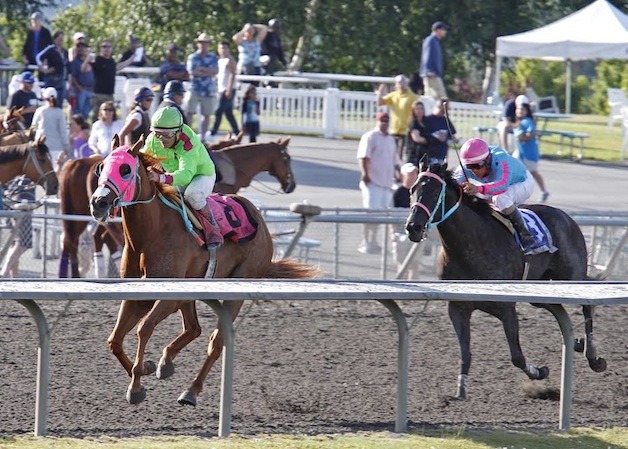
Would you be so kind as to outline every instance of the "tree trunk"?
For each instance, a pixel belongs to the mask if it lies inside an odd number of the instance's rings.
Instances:
[[[289,65],[288,70],[293,72],[296,71],[300,71],[313,36],[315,31],[313,22],[316,13],[320,5],[320,0],[310,0],[308,7],[306,9],[306,15],[303,33],[299,39],[293,56]]]

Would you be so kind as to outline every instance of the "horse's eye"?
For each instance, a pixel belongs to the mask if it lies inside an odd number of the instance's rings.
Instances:
[[[127,180],[131,177],[132,173],[132,172],[131,168],[129,164],[122,164],[119,169],[120,175],[123,180]]]

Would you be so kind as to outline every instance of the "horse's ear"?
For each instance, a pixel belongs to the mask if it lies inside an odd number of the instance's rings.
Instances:
[[[46,136],[45,135],[41,135],[41,136],[37,138],[35,142],[35,146],[39,147],[40,146],[44,144],[46,140]]]
[[[244,135],[244,130],[240,130],[240,131],[236,136],[236,143],[240,143]]]
[[[28,139],[29,140],[33,140],[36,132],[33,126],[32,126],[27,129],[26,134],[25,134]]]
[[[113,150],[117,149],[120,145],[121,144],[119,135],[117,133],[113,135],[112,142],[112,150]]]
[[[291,136],[288,136],[285,140],[281,141],[281,143],[280,145],[284,148],[286,148],[290,142]]]
[[[134,155],[137,155],[139,151],[143,146],[144,142],[144,135],[143,133],[128,152]]]
[[[419,162],[419,170],[420,172],[424,172],[427,171],[428,167],[427,160],[427,153],[424,153]]]

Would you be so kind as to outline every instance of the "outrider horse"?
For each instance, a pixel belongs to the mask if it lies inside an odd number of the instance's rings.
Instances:
[[[186,228],[179,212],[165,204],[161,197],[164,192],[174,189],[153,183],[147,178],[147,167],[160,168],[159,161],[139,151],[142,139],[131,148],[125,147],[116,148],[104,161],[97,189],[91,197],[90,206],[93,217],[100,222],[105,221],[119,205],[122,209],[125,243],[121,264],[121,275],[125,278],[201,278],[205,276],[209,261],[209,253]],[[142,376],[156,372],[158,378],[168,378],[174,371],[173,361],[179,352],[201,333],[194,301],[142,301],[124,300],[121,305],[116,325],[108,341],[110,350],[116,356],[131,378],[127,399],[131,404],[141,402],[146,394],[140,380]],[[248,215],[259,224],[253,238],[243,243],[236,243],[228,238],[216,251],[216,277],[251,278],[309,278],[318,274],[318,270],[312,266],[285,259],[273,262],[273,241],[261,214],[252,203],[241,197],[234,196],[244,207]],[[144,353],[148,340],[157,324],[176,311],[180,311],[183,322],[183,332],[165,347],[157,369],[154,363],[144,360]],[[179,398],[180,403],[194,405],[209,371],[221,353],[223,340],[220,322],[211,335],[206,360],[190,387]],[[135,362],[131,362],[123,350],[123,339],[137,323],[138,344]],[[226,305],[234,321],[244,301],[229,301]]]
[[[439,279],[448,280],[522,280],[526,259],[529,263],[528,280],[569,280],[578,281],[587,279],[587,251],[584,238],[578,225],[564,211],[545,205],[525,206],[540,217],[552,235],[554,245],[559,250],[553,253],[546,252],[532,256],[524,256],[512,235],[503,224],[492,216],[492,210],[488,202],[465,195],[444,165],[433,164],[428,167],[422,164],[419,176],[411,191],[411,211],[405,227],[410,239],[415,242],[422,241],[428,228],[437,226],[442,245],[437,267]],[[530,379],[542,379],[548,376],[550,369],[527,364],[519,343],[519,326],[515,303],[480,302],[461,302],[451,301],[448,306],[449,314],[458,338],[461,354],[461,363],[457,394],[460,399],[466,398],[468,377],[471,362],[470,341],[470,322],[472,311],[479,309],[501,319],[510,349],[512,363],[526,373]],[[597,357],[597,351],[593,343],[592,328],[593,306],[582,306],[585,322],[586,357],[592,370],[599,372],[606,370],[606,360]],[[537,307],[545,308],[555,315],[564,306],[558,305],[531,304]],[[576,349],[582,351],[582,342],[577,340]]]
[[[0,146],[0,181],[3,185],[15,177],[22,174],[26,175],[31,180],[45,189],[47,195],[55,195],[58,190],[59,183],[56,175],[48,148],[45,144],[45,137],[33,142],[15,145]]]
[[[275,142],[246,144],[230,146],[219,151],[210,151],[210,155],[221,175],[222,179],[216,184],[215,191],[222,193],[237,193],[240,188],[249,186],[253,178],[261,172],[267,172],[278,180],[284,193],[291,193],[296,188],[296,183],[291,166],[291,159],[287,148],[291,138]]]

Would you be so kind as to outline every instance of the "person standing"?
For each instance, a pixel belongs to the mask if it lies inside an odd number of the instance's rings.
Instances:
[[[140,87],[134,93],[134,107],[128,115],[124,126],[119,134],[120,140],[130,147],[134,145],[139,140],[142,135],[147,136],[150,132],[150,118],[148,113],[154,99],[154,94],[150,88],[146,87]]]
[[[9,109],[14,107],[18,109],[23,107],[22,115],[25,127],[30,127],[32,122],[34,113],[39,105],[37,97],[33,90],[35,79],[32,72],[26,71],[20,75],[21,84],[20,89],[14,92],[9,103]]]
[[[278,63],[281,63],[285,70],[288,66],[287,61],[286,61],[282,45],[280,33],[281,22],[278,18],[274,18],[268,21],[268,30],[266,36],[261,44],[261,55],[266,56],[269,58],[265,71],[267,75],[273,75],[278,68]]]
[[[376,117],[377,123],[376,127],[362,136],[358,148],[357,157],[361,173],[359,186],[362,194],[363,208],[368,209],[382,209],[391,207],[393,192],[392,187],[394,183],[396,169],[401,166],[401,161],[398,155],[394,138],[388,133],[390,117],[386,112],[379,112]],[[381,247],[377,242],[377,233],[379,225],[375,224],[364,224],[363,231],[363,239],[357,250],[362,254],[375,254],[381,252]]]
[[[81,114],[75,114],[70,117],[69,132],[69,139],[73,152],[73,159],[79,159],[89,157],[92,153],[88,143],[90,126]]]
[[[166,48],[166,60],[159,65],[159,81],[161,84],[161,89],[163,93],[166,85],[169,81],[175,80],[181,82],[190,80],[190,76],[187,70],[186,65],[179,61],[178,56],[178,47],[173,43],[169,43]]]
[[[242,101],[242,119],[244,132],[249,136],[249,142],[253,143],[257,141],[257,137],[260,133],[260,103],[257,94],[257,89],[255,85],[250,84],[244,94]]]
[[[56,31],[53,36],[53,43],[46,47],[36,55],[36,62],[39,68],[39,72],[43,75],[44,87],[54,87],[58,93],[58,106],[62,107],[63,103],[66,98],[66,88],[67,84],[69,67],[68,62],[68,52],[63,46],[64,33],[61,31]]]
[[[151,60],[147,57],[143,46],[140,39],[136,36],[131,35],[129,38],[129,49],[122,54],[121,61],[125,61],[132,57],[131,65],[130,65],[134,67],[143,67],[148,65],[152,65]]]
[[[210,36],[205,33],[201,33],[196,40],[197,46],[197,51],[188,56],[187,63],[187,69],[191,76],[191,89],[188,93],[187,104],[187,117],[192,124],[197,107],[201,106],[198,126],[200,130],[200,137],[202,141],[205,136],[207,141],[211,140],[211,136],[207,133],[209,126],[210,116],[215,112],[217,104],[216,93],[217,95],[216,75],[218,72],[218,58],[214,53],[209,51],[209,46],[211,42]]]
[[[412,104],[418,98],[408,87],[408,78],[402,74],[395,76],[395,90],[384,96],[385,85],[380,84],[377,94],[377,102],[378,106],[387,105],[391,111],[391,118],[390,131],[396,142],[399,158],[402,159],[406,148],[405,141],[409,123],[412,115]]]
[[[58,105],[58,93],[54,87],[48,87],[42,90],[42,94],[45,104],[37,109],[33,117],[32,125],[35,130],[35,140],[45,136],[47,145],[51,154],[51,158],[55,164],[55,170],[58,174],[61,168],[67,159],[71,156],[71,152],[68,134],[68,127],[66,117],[64,112]]]
[[[423,77],[425,93],[437,101],[447,96],[443,81],[444,71],[444,64],[441,44],[441,40],[446,36],[449,29],[449,26],[443,22],[439,21],[432,24],[432,33],[423,41],[420,68],[420,76]]]
[[[88,54],[88,48],[86,42],[78,42],[76,45],[77,54],[70,64],[71,82],[71,89],[75,99],[71,102],[72,106],[72,114],[81,114],[87,121],[92,109],[92,99],[95,79],[90,57]]]
[[[112,44],[110,40],[103,40],[100,45],[100,54],[93,59],[92,66],[94,77],[94,88],[91,102],[93,117],[93,121],[97,121],[97,112],[100,105],[107,101],[113,101],[116,73],[126,67],[130,66],[133,61],[133,57],[118,63],[112,58]],[[90,60],[93,57],[89,56]]]
[[[500,120],[497,125],[497,129],[500,147],[508,152],[511,152],[508,143],[508,134],[512,134],[514,125],[517,120],[516,113],[515,97],[510,93],[511,98],[505,101]]]
[[[218,68],[217,83],[219,99],[218,107],[215,113],[215,120],[211,132],[211,136],[216,136],[221,123],[223,112],[232,128],[233,135],[239,134],[238,124],[233,114],[234,91],[236,72],[236,64],[235,59],[231,56],[228,41],[221,41],[218,47],[218,54],[220,58],[218,61]]]
[[[428,135],[428,141],[427,150],[430,164],[435,163],[443,164],[447,158],[448,150],[448,141],[455,138],[456,131],[454,125],[449,123],[445,114],[445,103],[449,100],[443,99],[436,102],[434,106],[433,113],[425,118],[425,123]]]
[[[527,97],[523,95],[519,95],[515,100],[516,108],[516,120],[513,131],[517,142],[517,151],[515,155],[525,166],[531,174],[541,190],[541,195],[539,201],[543,203],[548,200],[549,194],[546,190],[543,178],[538,171],[538,162],[540,157],[538,141],[536,135],[536,126],[529,101]]]
[[[115,134],[119,134],[123,126],[123,122],[117,118],[117,112],[112,101],[108,101],[99,106],[98,119],[92,126],[88,141],[89,146],[92,152],[104,158],[111,152],[112,140]]]
[[[35,12],[30,17],[30,28],[23,46],[22,55],[24,64],[31,65],[35,65],[37,64],[36,60],[37,54],[45,48],[53,43],[50,31],[42,25],[43,15],[39,12]]]
[[[425,107],[421,100],[415,100],[412,106],[412,116],[408,133],[408,145],[407,162],[414,164],[415,166],[419,166],[419,163],[424,156],[428,154],[428,144],[430,136],[426,124],[426,120]]]
[[[248,75],[261,75],[261,63],[260,59],[261,53],[261,44],[267,35],[268,29],[264,24],[256,24],[246,23],[243,28],[232,37],[233,41],[238,45],[238,57],[237,70],[239,74]],[[253,81],[252,84],[259,86],[259,81]]]

